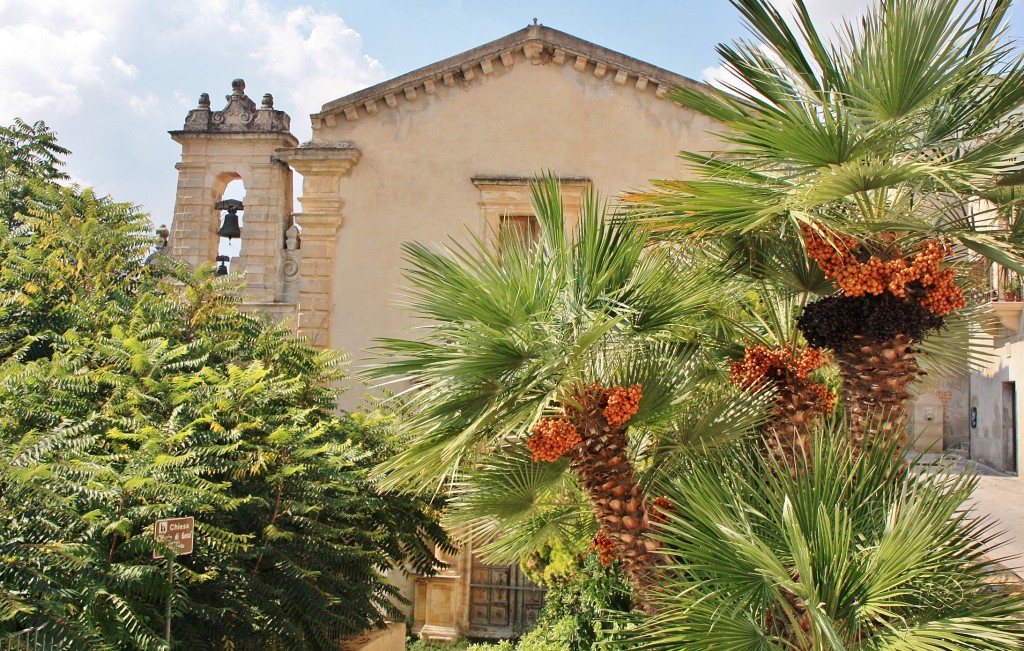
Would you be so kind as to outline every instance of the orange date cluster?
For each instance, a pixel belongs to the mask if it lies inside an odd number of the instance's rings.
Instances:
[[[636,384],[626,388],[618,386],[607,388],[595,383],[587,386],[582,390],[579,402],[590,407],[579,407],[563,405],[563,415],[558,417],[544,417],[531,428],[532,435],[526,441],[535,461],[555,462],[583,440],[573,421],[586,417],[580,410],[601,409],[601,413],[610,426],[619,427],[626,423],[637,412],[642,395],[642,385]]]
[[[606,391],[607,404],[603,411],[603,415],[610,425],[622,425],[638,412],[639,403],[642,398],[642,385],[636,383],[628,388],[618,387],[611,387]]]
[[[674,506],[668,498],[663,496],[659,496],[652,501],[649,507],[649,520],[654,523],[661,524],[667,522],[669,513],[674,511]]]
[[[847,296],[879,295],[887,291],[900,298],[912,298],[933,314],[944,316],[967,305],[962,291],[954,282],[955,272],[953,268],[940,270],[941,263],[951,252],[941,242],[933,241],[921,245],[919,252],[908,261],[905,254],[886,261],[873,254],[864,263],[859,260],[856,253],[863,250],[861,243],[854,238],[832,233],[827,239],[822,233],[822,229],[803,225],[801,231],[808,254],[815,260],[829,279],[834,280]]]
[[[533,460],[553,462],[558,460],[566,452],[580,443],[582,438],[574,425],[564,418],[554,418],[546,417],[537,422],[532,429],[533,435],[527,439],[526,443],[532,453]]]
[[[597,551],[599,560],[603,566],[609,566],[616,557],[615,548],[615,542],[608,534],[603,531],[599,531],[594,537],[591,544],[591,551]]]
[[[808,374],[828,364],[830,360],[829,354],[820,348],[809,347],[795,357],[789,348],[770,348],[760,343],[746,349],[743,359],[732,363],[730,367],[730,382],[744,390],[751,388],[767,379],[779,383],[786,383],[794,379],[803,380],[807,378]]]

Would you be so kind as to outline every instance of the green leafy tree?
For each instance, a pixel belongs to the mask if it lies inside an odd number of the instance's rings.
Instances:
[[[11,126],[0,126],[0,212],[8,229],[15,226],[21,222],[20,216],[28,213],[31,206],[41,204],[53,206],[57,203],[48,200],[54,195],[54,183],[67,181],[69,177],[59,169],[63,166],[63,159],[71,152],[57,144],[57,135],[41,121],[30,125],[17,118]]]
[[[544,607],[539,616],[537,626],[518,641],[517,651],[590,651],[598,646],[603,637],[601,617],[608,617],[609,612],[628,612],[631,608],[631,588],[614,566],[603,566],[594,554],[568,554],[556,545],[553,549],[547,545],[540,555],[549,554],[548,561],[552,561],[539,579],[547,588]],[[525,567],[536,554],[523,562]]]
[[[1017,114],[1024,101],[1022,57],[1001,38],[1008,1],[879,0],[856,22],[844,23],[831,43],[821,37],[802,0],[796,3],[795,28],[766,0],[734,0],[754,39],[718,47],[727,67],[739,81],[726,93],[694,88],[678,90],[676,100],[719,121],[725,144],[719,152],[681,154],[696,178],[688,181],[657,181],[655,191],[636,198],[650,207],[648,227],[692,243],[723,239],[752,254],[753,261],[789,258],[801,245],[836,285],[825,298],[805,307],[800,327],[810,344],[833,349],[839,366],[853,437],[859,439],[874,410],[891,412],[894,432],[909,395],[907,386],[920,374],[917,353],[922,339],[965,303],[949,262],[980,256],[1021,271],[1019,222],[999,222],[993,213],[971,209],[974,200],[1020,180],[1017,158],[1024,144]],[[800,264],[780,267],[790,278]]]
[[[435,569],[434,544],[447,544],[431,500],[376,491],[368,480],[368,470],[394,450],[386,423],[337,413],[335,384],[342,372],[340,354],[304,345],[282,328],[239,310],[236,280],[188,269],[166,258],[151,266],[142,264],[151,244],[148,219],[135,209],[79,189],[47,187],[59,210],[34,204],[0,235],[0,317],[6,325],[0,356],[0,522],[0,632],[41,625],[62,635],[70,649],[163,649],[163,608],[172,600],[174,648],[215,649],[240,647],[334,649],[340,636],[354,634],[395,615],[401,597],[382,574],[396,565],[427,574]],[[195,551],[177,559],[171,583],[151,532],[154,519],[189,515],[196,517]]]

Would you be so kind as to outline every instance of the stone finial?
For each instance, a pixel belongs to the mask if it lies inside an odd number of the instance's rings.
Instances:
[[[239,78],[231,82],[232,93],[226,96],[227,104],[222,111],[211,111],[209,95],[205,93],[201,95],[198,108],[189,112],[185,122],[184,130],[213,132],[222,131],[233,132],[256,131],[288,131],[290,127],[290,117],[284,112],[273,109],[273,97],[269,92],[263,96],[261,107],[257,108],[256,103],[245,94],[245,81]]]
[[[295,223],[293,222],[291,226],[285,231],[285,249],[291,251],[297,250],[299,246],[299,229]]]
[[[155,230],[158,239],[156,243],[156,251],[161,252],[167,248],[170,234],[168,227],[163,223],[160,227]]]

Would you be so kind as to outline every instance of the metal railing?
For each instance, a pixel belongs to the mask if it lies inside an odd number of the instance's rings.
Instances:
[[[43,627],[36,627],[8,634],[0,634],[0,651],[61,651],[69,648],[67,639],[60,632],[56,632]]]

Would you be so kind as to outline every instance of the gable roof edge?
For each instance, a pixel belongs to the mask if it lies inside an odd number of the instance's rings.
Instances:
[[[585,72],[589,63],[593,75],[601,78],[610,73],[617,84],[624,85],[631,80],[636,90],[643,92],[651,85],[657,98],[665,98],[672,88],[683,86],[711,89],[708,85],[543,25],[531,25],[526,28],[462,53],[329,102],[323,105],[320,112],[310,115],[315,132],[325,120],[332,127],[340,113],[351,122],[361,115],[375,115],[379,109],[376,103],[383,101],[388,108],[396,108],[400,100],[415,101],[420,90],[429,95],[435,94],[438,83],[451,87],[458,83],[469,84],[479,74],[490,75],[495,64],[512,68],[516,55],[522,55],[529,61],[562,64],[571,57],[575,59],[574,66],[579,73]]]

